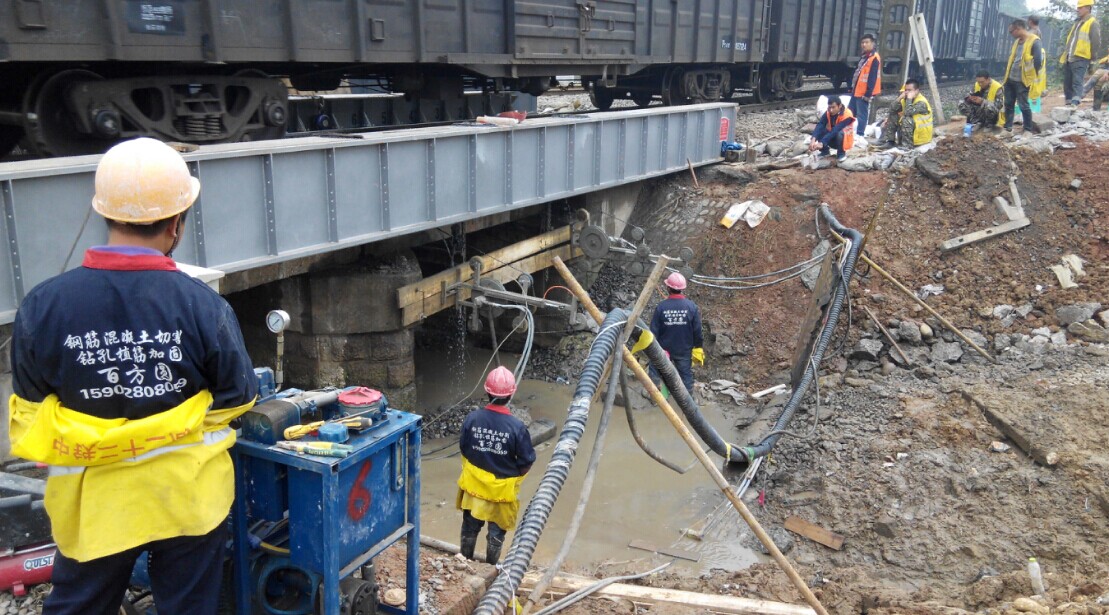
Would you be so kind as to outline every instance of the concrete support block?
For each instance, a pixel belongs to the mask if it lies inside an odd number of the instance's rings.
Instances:
[[[397,331],[402,329],[402,314],[397,305],[396,292],[400,287],[419,281],[422,277],[418,261],[409,250],[375,263],[310,273],[312,332],[316,334],[343,334]]]

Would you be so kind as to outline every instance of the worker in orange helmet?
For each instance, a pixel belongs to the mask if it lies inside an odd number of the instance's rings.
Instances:
[[[687,285],[687,280],[681,273],[672,272],[664,283],[669,292],[668,297],[656,306],[650,327],[655,338],[667,353],[681,377],[686,388],[692,395],[693,389],[692,363],[704,366],[703,336],[701,315],[699,307],[683,295]],[[659,376],[652,367],[651,376],[657,383]]]
[[[473,560],[478,534],[488,521],[486,563],[497,565],[508,528],[515,527],[518,512],[520,484],[534,463],[536,456],[527,428],[520,419],[512,415],[509,402],[518,387],[513,373],[503,366],[495,369],[488,375],[484,387],[490,399],[488,404],[471,412],[463,422],[459,445],[462,455],[462,470],[458,483],[459,488],[455,506],[463,512],[461,535],[461,554]]]
[[[233,465],[228,451],[237,437],[228,423],[252,407],[257,393],[256,378],[233,310],[218,293],[179,270],[170,255],[185,233],[185,216],[201,190],[182,157],[172,148],[154,139],[142,138],[117,144],[99,159],[91,208],[107,221],[107,245],[89,248],[81,266],[41,283],[24,298],[13,324],[10,434],[13,455],[50,465],[44,502],[58,549],[52,572],[53,587],[42,610],[49,615],[118,614],[137,557],[148,552],[152,592],[160,614],[216,613],[222,580],[228,516],[234,494]]]

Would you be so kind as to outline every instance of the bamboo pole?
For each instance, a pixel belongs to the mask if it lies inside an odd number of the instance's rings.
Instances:
[[[662,411],[708,473],[718,487],[749,526],[809,605],[820,615],[829,615],[819,601],[742,501],[733,492],[730,485],[705,452],[677,413],[669,404],[627,347],[621,347],[625,364],[632,370],[636,377],[648,392],[652,400]],[[554,261],[554,265],[583,306],[598,323],[603,322],[603,315],[561,259],[556,257]]]

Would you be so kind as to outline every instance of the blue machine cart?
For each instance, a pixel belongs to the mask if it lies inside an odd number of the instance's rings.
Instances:
[[[379,612],[418,614],[420,416],[389,409],[382,422],[346,441],[354,450],[346,458],[314,457],[243,438],[231,450],[235,466],[237,494],[232,510],[234,570],[237,612],[241,615],[257,614],[257,601],[264,588],[255,586],[250,529],[258,520],[280,521],[287,510],[289,563],[321,577],[323,615],[340,615],[341,599],[340,582],[398,540],[407,538],[406,609],[378,605]],[[309,436],[304,442],[317,440]]]

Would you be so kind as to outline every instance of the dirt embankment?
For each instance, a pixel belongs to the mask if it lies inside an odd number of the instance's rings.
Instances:
[[[784,170],[755,176],[738,168],[704,174],[698,191],[684,177],[659,183],[650,208],[634,219],[662,251],[690,245],[698,274],[733,276],[774,271],[808,258],[819,241],[814,218],[816,205],[829,202],[841,222],[862,230],[883,205],[866,253],[914,292],[928,285],[941,292],[925,300],[997,358],[997,364],[980,357],[894,286],[864,266],[851,290],[853,308],[846,340],[822,367],[819,422],[811,399],[793,425],[805,438],[784,438],[749,495],[754,511],[768,529],[795,515],[846,536],[845,548],[837,552],[795,535],[789,556],[833,613],[1017,613],[1014,601],[1034,593],[1024,566],[1031,555],[1039,558],[1049,590],[1041,602],[1059,613],[1108,613],[1109,553],[1109,348],[1069,329],[1065,311],[1086,304],[1097,315],[1109,301],[1109,151],[1086,141],[1052,156],[1006,149],[999,140],[987,137],[943,140],[929,158],[945,176],[936,181],[912,167],[894,173]],[[766,289],[739,292],[697,287],[691,292],[718,342],[697,379],[728,378],[751,392],[787,379],[795,338],[811,293],[796,279]],[[761,565],[735,573],[717,572],[697,578],[662,576],[646,582],[652,585],[793,602],[801,599],[775,565]],[[947,253],[939,249],[943,241],[1008,221],[992,199],[1010,195],[1009,178],[1014,177],[1031,226]],[[724,229],[715,223],[729,204],[760,198],[773,209],[758,228]],[[1063,290],[1049,267],[1072,253],[1087,261],[1078,288]],[[781,401],[741,403],[717,397],[737,415],[777,417]],[[889,340],[861,310],[865,305],[890,329],[909,360],[895,357]],[[609,601],[600,612],[624,612]]]

